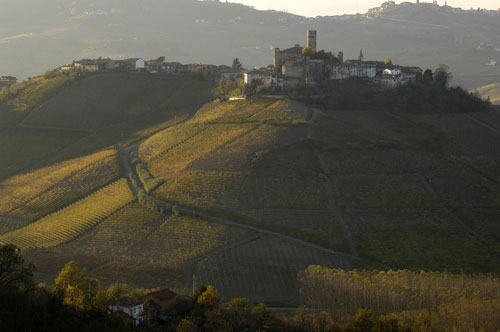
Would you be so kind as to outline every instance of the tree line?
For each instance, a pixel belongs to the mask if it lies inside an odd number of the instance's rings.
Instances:
[[[132,288],[122,284],[115,284],[102,291],[98,280],[87,275],[86,271],[74,262],[67,263],[55,280],[53,286],[36,284],[33,275],[36,267],[25,262],[18,248],[12,245],[0,246],[0,331],[127,331],[224,332],[286,332],[395,332],[474,331],[495,332],[500,329],[500,282],[498,277],[482,275],[478,276],[454,275],[449,273],[398,271],[348,271],[312,266],[300,274],[301,290],[307,308],[301,307],[293,312],[285,312],[269,308],[263,303],[253,304],[246,298],[235,298],[224,304],[220,295],[212,286],[202,285],[190,295],[179,295],[166,312],[168,319],[166,323],[160,324],[153,319],[146,319],[143,325],[136,327],[128,316],[115,312],[108,312],[108,305],[120,297],[127,296],[137,299],[143,298],[150,290]],[[144,316],[148,318],[148,308]]]
[[[441,65],[434,71],[428,69],[422,74],[417,74],[416,81],[393,88],[384,88],[370,81],[357,78],[353,79],[320,82],[313,86],[302,85],[288,92],[290,97],[302,99],[306,101],[316,103],[327,109],[380,110],[415,112],[460,112],[469,113],[493,110],[490,100],[484,100],[476,94],[467,91],[458,86],[451,86],[450,82],[453,76],[446,65]]]
[[[417,272],[405,270],[395,271],[346,271],[339,269],[330,269],[318,266],[311,266],[300,274],[301,289],[306,305],[312,308],[326,310],[338,317],[354,313],[360,308],[369,308],[373,313],[397,320],[399,325],[413,330],[425,323],[431,329],[438,331],[498,331],[500,327],[500,278],[492,275],[475,275],[453,274],[445,272]]]

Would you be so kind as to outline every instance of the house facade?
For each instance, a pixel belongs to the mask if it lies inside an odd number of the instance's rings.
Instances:
[[[261,70],[253,69],[255,70],[250,70],[244,73],[243,75],[244,79],[244,83],[248,85],[257,80],[261,80],[260,79],[264,80],[266,76],[266,72]]]
[[[104,59],[98,58],[100,59],[85,59],[73,62],[73,67],[74,67],[83,72],[91,72],[108,71],[116,69],[116,62],[113,60],[108,58]]]
[[[129,297],[123,297],[112,303],[109,307],[109,312],[122,312],[127,315],[131,317],[135,326],[137,326],[143,322],[144,306],[144,301],[136,300]]]

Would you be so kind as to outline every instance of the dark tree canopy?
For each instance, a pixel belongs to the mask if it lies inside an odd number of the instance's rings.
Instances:
[[[17,289],[25,291],[34,288],[33,273],[35,269],[32,264],[26,264],[20,253],[20,249],[13,245],[6,245],[4,246],[0,246],[0,287],[7,289]]]
[[[242,67],[242,65],[239,59],[239,57],[238,59],[237,57],[233,59],[232,68],[239,69],[243,68]]]

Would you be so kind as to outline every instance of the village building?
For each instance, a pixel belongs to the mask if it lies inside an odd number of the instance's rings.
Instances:
[[[108,310],[111,312],[121,312],[131,318],[135,326],[137,326],[144,322],[145,319],[156,319],[161,321],[165,321],[169,318],[165,315],[172,307],[178,295],[170,289],[166,288],[157,291],[148,293],[143,299],[134,299],[130,297],[122,297],[110,304]]]
[[[237,81],[243,78],[244,70],[240,68],[235,68],[227,66],[219,66],[220,77],[225,80]]]
[[[148,306],[149,314],[152,317],[154,317],[160,320],[166,320],[167,318],[165,314],[171,308],[175,301],[178,296],[179,295],[167,288],[158,291],[152,292],[146,295],[145,300]]]
[[[253,70],[246,71],[243,76],[244,78],[244,83],[248,85],[255,81],[260,80],[264,81],[266,77],[267,72],[263,70],[257,69],[251,69]]]
[[[278,48],[275,49],[274,56],[274,72],[279,75],[282,75],[282,86],[288,87],[292,87],[303,84],[313,85],[321,81],[330,80],[341,80],[353,78],[366,79],[380,84],[385,87],[394,87],[406,84],[412,81],[416,80],[418,74],[423,72],[419,67],[411,67],[395,66],[384,61],[365,61],[365,57],[361,49],[357,59],[344,61],[344,56],[343,52],[338,52],[335,56],[332,52],[317,51],[317,32],[314,30],[307,30],[307,47],[304,48],[297,44],[293,47],[282,51]],[[245,83],[253,81],[259,74],[256,73],[249,76],[245,79]],[[398,74],[384,75],[385,70],[395,70]],[[392,2],[388,2],[382,8],[389,8],[392,6]],[[268,78],[267,82],[272,85],[276,81]]]
[[[73,67],[74,67],[83,72],[96,72],[114,70],[116,67],[116,62],[113,60],[108,58],[104,59],[98,58],[100,59],[85,59],[73,62]]]
[[[1,76],[0,79],[0,89],[11,86],[12,84],[16,84],[17,82],[17,78],[12,76]]]
[[[120,60],[116,60],[116,69],[124,71],[142,71],[146,69],[146,63],[143,59],[139,58],[128,58],[130,59]]]

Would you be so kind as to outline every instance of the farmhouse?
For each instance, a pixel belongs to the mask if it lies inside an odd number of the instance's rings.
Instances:
[[[131,317],[135,325],[137,326],[143,322],[146,316],[149,317],[153,317],[160,320],[166,320],[167,318],[165,314],[172,306],[178,295],[170,289],[166,288],[158,291],[148,293],[143,299],[134,299],[130,297],[124,297],[120,298],[109,305],[109,312],[121,312]],[[147,311],[147,316],[145,312],[145,311]]]
[[[138,326],[139,324],[143,322],[144,302],[145,301],[135,300],[129,297],[123,297],[113,302],[109,307],[109,311],[114,312],[122,312],[132,318],[134,325]]]
[[[164,289],[147,294],[145,298],[146,302],[148,303],[149,309],[153,315],[157,317],[162,315],[169,309],[170,309],[178,295],[170,289],[166,288]]]

